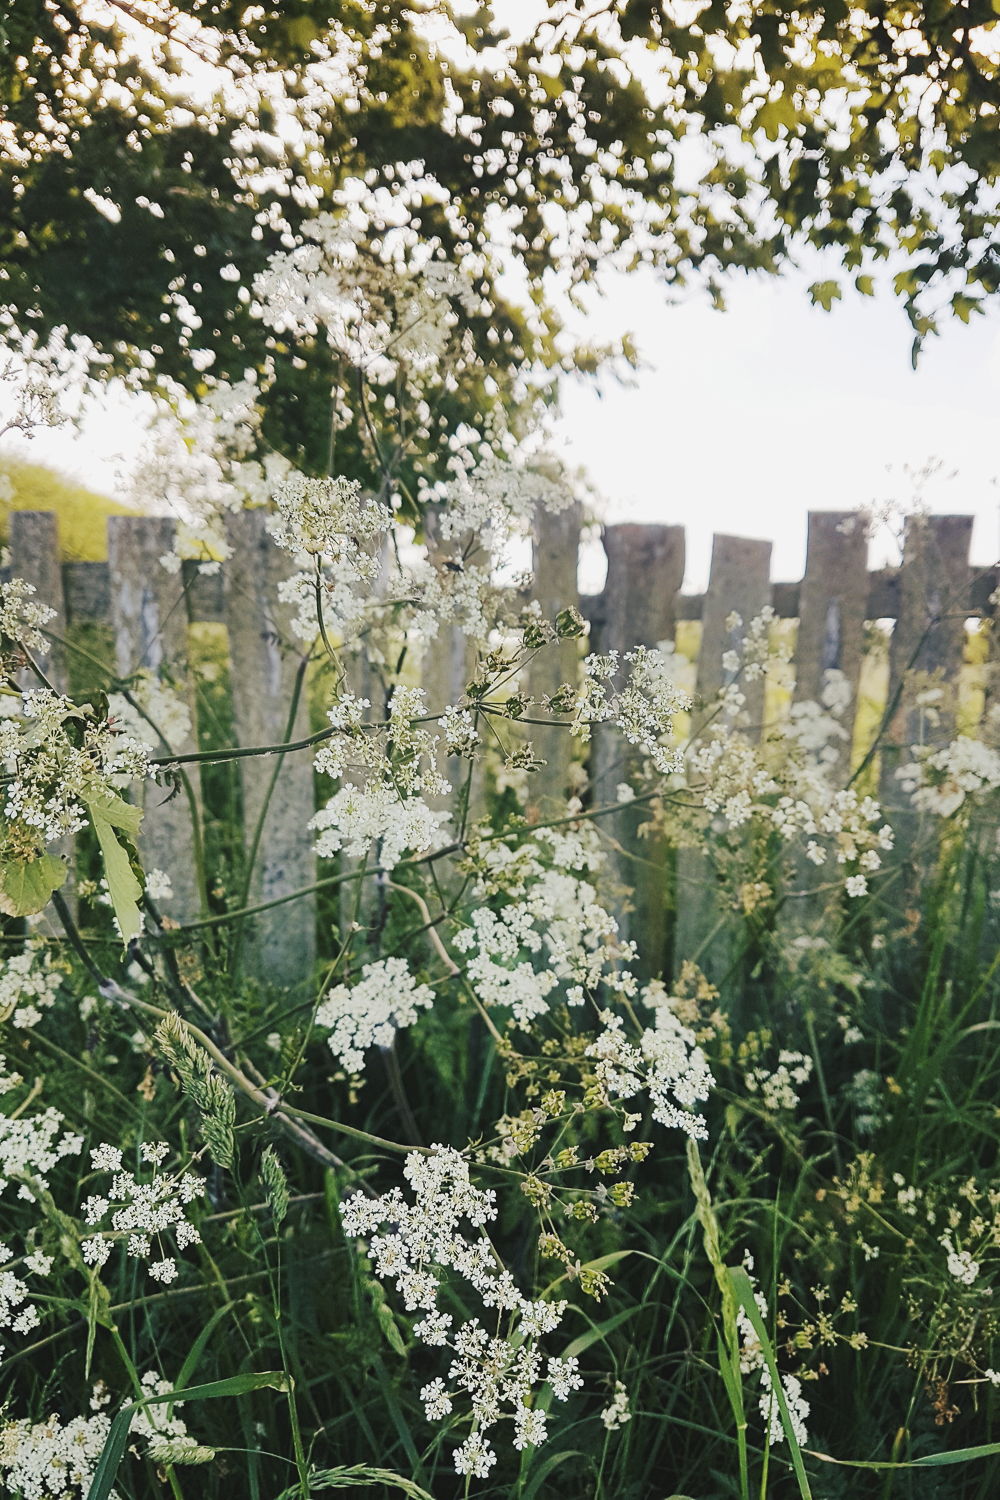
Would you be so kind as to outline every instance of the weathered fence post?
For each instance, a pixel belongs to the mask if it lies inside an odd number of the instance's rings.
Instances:
[[[851,700],[839,719],[848,737],[841,748],[838,779],[842,784],[850,773],[850,755],[857,704],[864,639],[864,628],[869,595],[867,515],[849,512],[808,512],[807,561],[799,598],[799,622],[795,656],[795,700],[821,700],[826,671],[839,670],[851,689]]]
[[[539,603],[542,618],[554,623],[561,609],[580,607],[577,579],[582,507],[576,502],[555,515],[539,506],[533,522],[533,598]],[[566,728],[529,726],[527,735],[544,767],[529,780],[528,820],[557,815],[567,792],[574,742]],[[570,638],[541,649],[531,663],[528,676],[529,691],[536,705],[532,717],[543,717],[538,708],[544,695],[553,695],[565,681],[576,687],[579,675],[580,642]]]
[[[723,666],[723,654],[732,650],[742,661],[743,651],[742,642],[751,621],[771,601],[770,568],[771,543],[716,534],[714,538],[709,586],[703,604],[701,641],[698,661],[697,690],[705,710],[695,720],[712,711],[717,701],[719,690],[733,681],[737,674]],[[746,700],[743,710],[747,726],[744,732],[752,739],[760,738],[764,709],[764,679],[759,678],[742,687]]]
[[[900,582],[899,612],[890,647],[889,703],[899,691],[901,696],[882,747],[882,794],[889,800],[899,801],[896,770],[908,757],[909,745],[947,740],[953,734],[957,707],[958,674],[962,665],[970,582],[969,553],[974,517],[959,515],[918,515],[907,518]],[[932,703],[916,703],[916,697],[940,691],[940,697]]]
[[[170,518],[113,516],[108,519],[108,549],[111,586],[111,616],[118,676],[126,678],[143,668],[156,673],[186,703],[191,714],[192,732],[182,744],[172,747],[177,754],[197,751],[194,699],[188,671],[187,618],[182,579],[164,568],[159,559],[171,549],[175,524]],[[167,905],[167,915],[178,921],[195,920],[203,908],[203,870],[199,871],[201,810],[200,781],[196,769],[187,773],[190,797],[185,787],[173,796],[165,787],[146,781],[142,792],[144,812],[139,848],[145,870],[162,869],[172,878],[173,898]]]
[[[295,610],[278,599],[278,583],[294,571],[289,555],[275,546],[266,533],[263,510],[235,512],[226,518],[226,535],[233,552],[223,569],[236,737],[241,746],[272,745],[308,737],[309,723],[304,647],[296,643],[289,625]],[[249,757],[240,760],[243,794],[245,851],[254,860],[249,889],[250,905],[274,900],[315,883],[313,836],[306,827],[314,811],[312,753],[300,750],[283,756]],[[310,978],[315,960],[315,897],[309,895],[259,914],[243,939],[249,969],[270,982],[289,986]],[[298,694],[293,717],[292,699]]]
[[[58,523],[55,512],[11,511],[9,538],[12,576],[21,578],[36,588],[35,601],[48,606],[56,611],[57,617],[52,623],[53,630],[60,636],[68,635],[59,542]],[[39,663],[58,692],[65,693],[69,687],[65,649],[60,642],[51,641],[49,655],[39,658]],[[41,686],[32,671],[27,668],[21,678],[21,687],[28,688]]]
[[[903,881],[892,893],[892,905],[905,907],[915,893],[921,862],[922,820],[901,788],[897,772],[911,757],[911,746],[946,743],[954,735],[970,588],[969,552],[974,517],[914,515],[907,519],[900,579],[899,612],[890,646],[889,706],[896,705],[880,746],[881,765],[880,786],[882,803],[888,808],[896,836],[894,863],[900,867]],[[935,846],[937,837],[927,828]]]
[[[697,699],[693,722],[695,730],[716,713],[719,691],[735,679],[737,670],[724,667],[723,654],[732,651],[742,660],[742,642],[752,619],[771,601],[770,568],[771,543],[716,534],[713,543],[710,579],[702,610],[702,630],[697,673]],[[680,850],[677,863],[677,915],[674,966],[687,959],[698,963],[712,982],[719,983],[730,967],[731,944],[728,932],[728,914],[723,910],[709,860],[693,849]],[[743,733],[750,739],[760,738],[764,711],[764,679],[760,678],[743,686],[746,701],[741,715],[747,721]]]
[[[56,610],[56,619],[50,623],[57,634],[67,637],[67,624],[60,554],[57,516],[52,511],[11,511],[9,536],[11,575],[35,586],[35,601]],[[49,654],[35,656],[41,668],[58,693],[68,692],[68,675],[65,649],[60,642],[51,641]],[[50,847],[50,852],[66,862],[69,874],[62,893],[75,916],[75,836],[66,836]],[[20,674],[19,684],[22,689],[38,689],[42,685],[29,667]],[[54,932],[62,933],[62,928],[51,905],[46,911],[45,919]]]
[[[685,539],[683,527],[621,525],[605,528],[603,541],[609,564],[602,606],[599,639],[592,648],[603,653],[616,649],[623,655],[638,645],[653,647],[674,635],[675,603],[684,575]],[[645,978],[659,975],[665,962],[668,931],[669,868],[665,843],[660,837],[640,837],[638,829],[650,820],[647,805],[624,804],[620,813],[603,817],[599,823],[606,847],[610,844],[606,874],[609,895],[614,899],[616,887],[633,889],[620,923],[621,937],[638,942],[640,955],[639,972]],[[611,727],[595,729],[591,768],[594,804],[614,803],[619,785],[630,781],[638,756]]]

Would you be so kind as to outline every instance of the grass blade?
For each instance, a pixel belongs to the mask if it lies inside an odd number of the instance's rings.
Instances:
[[[182,1394],[185,1401],[189,1401],[244,1394],[251,1391],[267,1388],[284,1391],[288,1389],[288,1379],[281,1371],[245,1374],[181,1391],[175,1388],[167,1393],[152,1395],[123,1408],[115,1417],[98,1461],[86,1500],[108,1500],[127,1444],[132,1421],[138,1411],[148,1406],[174,1401]]]

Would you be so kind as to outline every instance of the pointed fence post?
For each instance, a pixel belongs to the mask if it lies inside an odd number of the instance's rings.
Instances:
[[[554,623],[559,612],[569,607],[580,608],[577,578],[582,509],[576,502],[555,515],[539,506],[533,522],[533,599],[538,601],[543,619]],[[566,728],[528,726],[526,732],[538,757],[546,763],[529,781],[528,821],[557,816],[566,798],[575,743]],[[554,694],[564,682],[578,686],[581,643],[576,638],[556,642],[540,650],[530,665],[528,676],[529,691],[535,703],[531,717],[545,717],[540,708],[542,696]]]
[[[224,566],[225,603],[237,739],[241,746],[273,745],[308,737],[309,721],[303,648],[289,627],[295,610],[278,600],[278,583],[295,571],[289,554],[276,547],[267,534],[262,510],[249,510],[226,516],[226,536],[233,553]],[[314,810],[312,751],[304,750],[281,756],[248,757],[241,760],[244,818],[244,845],[248,857],[255,855],[249,888],[250,905],[281,898],[316,882],[313,838],[307,827]],[[271,983],[288,987],[309,979],[315,962],[315,897],[311,894],[253,917],[244,934],[242,949],[248,969]],[[297,704],[293,718],[292,703],[298,687]]]
[[[153,671],[188,704],[193,730],[182,745],[174,747],[178,754],[197,751],[194,697],[188,672],[187,613],[181,575],[167,572],[159,559],[173,547],[174,523],[170,518],[114,516],[107,518],[112,627],[118,676],[125,679],[142,668]],[[202,911],[201,830],[200,780],[196,769],[186,772],[191,796],[184,787],[172,797],[167,789],[147,779],[142,790],[144,814],[139,841],[140,856],[145,870],[162,869],[171,877],[174,898],[166,904],[166,915],[183,922],[196,919]]]
[[[716,534],[714,538],[709,586],[703,600],[701,644],[698,657],[696,706],[693,718],[694,729],[715,717],[719,691],[735,679],[736,673],[723,667],[722,654],[732,651],[742,658],[742,642],[752,619],[771,601],[770,568],[771,543]],[[712,983],[720,983],[729,969],[732,956],[731,916],[724,907],[711,863],[695,850],[680,850],[677,863],[677,914],[674,960],[675,972],[686,959],[698,963]],[[764,709],[764,682],[762,678],[742,686],[746,701],[741,715],[748,722],[742,732],[752,741],[761,737]]]
[[[684,576],[685,538],[683,527],[621,525],[606,528],[603,539],[608,562],[599,642],[592,648],[604,654],[617,649],[622,655],[640,644],[651,648],[674,635],[676,600]],[[598,820],[609,853],[605,873],[608,895],[617,906],[616,893],[630,887],[632,893],[620,923],[621,936],[638,942],[640,977],[657,977],[664,967],[669,931],[670,870],[667,847],[660,837],[641,837],[638,829],[650,819],[647,807],[624,803],[621,812]],[[618,785],[629,781],[641,758],[612,727],[596,727],[590,768],[595,805],[614,803]]]
[[[841,671],[851,691],[851,700],[840,718],[848,737],[841,748],[837,779],[843,783],[850,774],[850,755],[857,704],[869,592],[867,516],[849,512],[809,512],[806,571],[800,588],[799,623],[795,659],[795,701],[821,700],[827,670]]]

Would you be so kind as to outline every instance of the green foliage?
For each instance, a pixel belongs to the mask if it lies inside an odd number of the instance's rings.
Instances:
[[[5,867],[0,888],[0,909],[8,916],[21,917],[38,913],[48,904],[53,892],[65,883],[68,873],[66,865],[56,856],[44,854],[29,862],[12,861]]]
[[[137,903],[143,892],[134,844],[142,819],[142,809],[126,803],[117,797],[107,794],[86,801],[92,825],[100,845],[109,892],[121,930],[122,941],[126,944],[141,931],[141,919]],[[120,841],[116,830],[124,835],[127,845]]]

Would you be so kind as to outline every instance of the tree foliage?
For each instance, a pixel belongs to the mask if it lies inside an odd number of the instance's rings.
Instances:
[[[997,287],[995,14],[987,2],[934,3],[680,5],[627,0],[589,15],[569,4],[540,7],[533,30],[512,39],[489,9],[409,8],[399,0],[247,6],[191,0],[87,7],[72,0],[12,0],[0,28],[0,271],[15,322],[39,332],[62,324],[94,340],[118,368],[156,361],[157,370],[196,388],[210,356],[212,373],[228,378],[276,362],[271,438],[309,468],[322,471],[327,429],[322,351],[313,350],[307,379],[251,313],[251,280],[280,242],[292,243],[306,218],[334,206],[364,217],[373,254],[387,256],[407,232],[451,257],[481,254],[482,313],[468,325],[484,367],[512,389],[523,370],[596,363],[598,352],[571,353],[552,307],[551,288],[588,281],[604,261],[653,264],[669,286],[699,276],[720,296],[719,274],[733,267],[775,272],[803,240],[834,249],[862,292],[871,290],[871,262],[889,258],[919,343],[945,308],[966,320]],[[827,307],[838,292],[825,280],[813,293]],[[504,269],[514,290],[501,296],[495,279]]]

